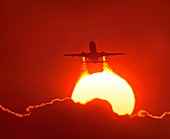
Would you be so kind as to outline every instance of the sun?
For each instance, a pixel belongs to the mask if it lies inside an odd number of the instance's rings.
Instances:
[[[80,78],[80,79],[77,83],[74,89],[71,97],[74,102],[78,102],[82,104],[84,104],[96,98],[106,100],[111,104],[112,108],[113,111],[119,115],[124,115],[128,114],[131,115],[134,109],[135,103],[135,97],[133,91],[131,87],[127,82],[127,81],[122,78],[113,72],[105,69],[103,72],[99,72],[91,74],[87,74]]]

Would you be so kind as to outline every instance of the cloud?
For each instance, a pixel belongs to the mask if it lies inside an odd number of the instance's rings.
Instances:
[[[27,139],[34,138],[38,139],[55,138],[82,138],[114,138],[118,139],[127,138],[143,138],[148,139],[152,138],[161,139],[168,139],[170,135],[169,129],[170,125],[168,121],[169,121],[169,117],[164,118],[161,120],[156,120],[147,116],[150,114],[146,114],[146,111],[140,111],[142,112],[137,114],[142,116],[134,116],[133,118],[129,118],[129,116],[119,116],[112,111],[111,106],[108,102],[104,100],[96,99],[84,105],[78,103],[74,103],[70,98],[62,100],[55,99],[52,101],[38,105],[28,107],[30,112],[33,112],[24,118],[18,118],[10,114],[6,114],[5,116],[0,119],[1,124],[0,129],[2,138],[23,138]]]
[[[143,117],[147,116],[155,119],[162,119],[166,116],[170,115],[170,112],[165,112],[159,116],[156,116],[149,113],[145,110],[139,110],[138,112],[130,116],[132,118],[137,116],[138,117]]]

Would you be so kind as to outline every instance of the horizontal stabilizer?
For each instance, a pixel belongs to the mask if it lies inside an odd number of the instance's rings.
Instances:
[[[110,61],[98,61],[96,62],[95,63],[100,63],[108,62]],[[84,63],[93,63],[95,62],[91,61],[87,61]]]

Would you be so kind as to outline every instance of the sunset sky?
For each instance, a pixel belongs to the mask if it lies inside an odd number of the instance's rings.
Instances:
[[[122,77],[130,84],[134,91],[136,99],[135,111],[144,109],[155,115],[159,115],[166,111],[170,111],[170,106],[169,102],[170,94],[170,10],[170,1],[166,0],[148,0],[140,1],[132,0],[128,1],[124,0],[84,0],[80,1],[76,0],[40,0],[18,1],[1,0],[0,3],[0,96],[0,104],[17,112],[23,112],[27,106],[44,102],[57,98],[70,97],[75,85],[81,74],[81,58],[67,58],[62,55],[65,53],[72,53],[89,52],[88,45],[89,41],[94,40],[96,43],[98,51],[113,52],[126,52],[124,56],[108,58],[112,70]],[[101,71],[101,64],[88,64],[89,72]]]

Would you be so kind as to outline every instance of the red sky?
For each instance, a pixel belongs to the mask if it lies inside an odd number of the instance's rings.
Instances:
[[[55,98],[63,98],[71,95],[74,86],[81,73],[81,59],[63,57],[63,53],[68,53],[88,51],[88,41],[93,40],[96,42],[98,50],[108,52],[121,51],[126,52],[126,56],[109,58],[109,63],[113,70],[128,81],[131,85],[135,93],[136,99],[136,110],[145,109],[154,114],[160,114],[166,111],[170,110],[169,100],[170,94],[169,81],[170,83],[170,64],[169,49],[170,41],[170,3],[168,0],[146,1],[126,1],[122,0],[106,1],[92,1],[88,0],[84,1],[53,0],[31,1],[14,1],[2,0],[0,3],[0,74],[0,104],[17,111],[22,111],[27,106],[31,104],[37,104],[51,100]],[[97,67],[98,65],[90,64],[89,68]]]
[[[71,58],[67,58],[62,55],[65,53],[78,53],[84,51],[89,51],[88,44],[90,40],[95,40],[98,51],[112,52],[116,51],[121,52],[125,52],[126,56],[108,58],[109,64],[115,72],[128,81],[133,88],[136,98],[136,103],[135,112],[141,109],[145,109],[150,113],[154,115],[159,115],[166,111],[170,111],[169,99],[170,97],[170,90],[169,86],[170,78],[170,10],[170,2],[167,0],[148,0],[144,1],[106,0],[81,1],[75,0],[70,1],[68,0],[45,0],[37,1],[33,0],[25,1],[15,0],[17,1],[1,0],[0,3],[0,105],[4,106],[16,112],[24,112],[27,106],[50,101],[56,98],[70,97],[73,89],[81,73],[81,59]],[[83,106],[73,103],[71,100],[58,103],[35,110],[30,117],[22,120],[17,117],[0,111],[0,136],[3,138],[55,138],[59,137],[72,138],[100,138],[150,138],[169,139],[169,118],[168,116],[162,120],[157,120],[146,117],[144,118],[136,118],[118,117],[111,112],[109,104],[97,105],[91,104]],[[100,71],[101,64],[88,64],[91,73],[97,69]]]

